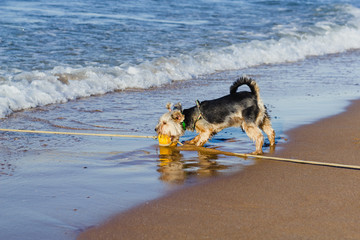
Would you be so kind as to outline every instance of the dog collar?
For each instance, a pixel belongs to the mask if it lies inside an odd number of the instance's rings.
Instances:
[[[195,119],[194,124],[192,129],[195,130],[195,126],[198,120],[199,121],[202,117],[203,119],[203,116],[200,110],[200,104],[199,100],[196,100],[195,102],[199,111],[199,114],[197,118]],[[181,125],[184,131],[185,129],[186,131],[186,124],[184,120],[182,123],[181,121]]]
[[[186,130],[186,125],[184,121],[182,122],[181,123],[183,130]]]

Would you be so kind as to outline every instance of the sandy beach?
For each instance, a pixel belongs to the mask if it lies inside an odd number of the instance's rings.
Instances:
[[[245,170],[227,177],[216,178],[205,183],[182,189],[160,199],[149,202],[118,215],[99,226],[91,228],[79,235],[78,240],[89,239],[360,239],[359,225],[360,219],[360,171],[354,170],[261,160],[257,160],[256,165],[250,166]],[[276,156],[317,161],[360,165],[360,137],[359,133],[360,119],[360,99],[351,103],[344,113],[303,126],[287,132],[289,139],[286,143],[280,144],[281,150],[275,152]]]

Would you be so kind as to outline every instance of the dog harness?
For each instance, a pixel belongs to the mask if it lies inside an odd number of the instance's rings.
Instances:
[[[194,125],[194,129],[195,127],[196,122],[202,118],[203,118],[203,116],[200,109],[200,102],[201,101],[197,100],[195,102],[199,111],[199,115],[195,121]]]

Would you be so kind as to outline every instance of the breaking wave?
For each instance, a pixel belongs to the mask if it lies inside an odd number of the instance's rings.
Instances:
[[[152,61],[144,62],[138,65],[129,65],[102,67],[77,67],[59,66],[47,71],[34,71],[24,72],[19,70],[5,71],[0,69],[0,118],[5,117],[15,111],[55,103],[63,103],[73,99],[133,88],[145,89],[162,85],[178,80],[185,80],[204,74],[233,69],[241,69],[264,64],[271,64],[298,61],[310,56],[319,56],[327,54],[339,53],[354,49],[360,49],[360,9],[350,6],[342,6],[342,10],[353,16],[346,24],[339,25],[334,22],[318,22],[305,31],[286,30],[286,26],[282,29],[280,25],[278,30],[279,39],[257,40],[236,44],[226,47],[207,50],[202,49],[172,57],[162,57]]]

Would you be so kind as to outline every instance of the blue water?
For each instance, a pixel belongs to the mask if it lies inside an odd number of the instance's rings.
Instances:
[[[174,2],[164,1],[53,1],[4,1],[1,7],[1,40],[2,54],[1,65],[6,70],[18,69],[21,71],[50,70],[56,67],[121,67],[125,65],[136,66],[144,62],[162,58],[179,57],[183,54],[193,57],[197,54],[210,50],[219,52],[221,48],[236,46],[241,43],[248,43],[255,40],[263,41],[272,40],[278,41],[285,38],[319,36],[347,27],[357,30],[357,25],[349,26],[354,18],[359,16],[351,11],[357,11],[355,1],[352,6],[344,4],[326,4],[322,1],[198,1],[178,1]]]
[[[182,102],[184,107],[191,107],[196,99],[203,100],[219,97],[228,93],[229,86],[237,76],[246,74],[256,79],[261,89],[261,95],[271,115],[278,143],[287,141],[283,131],[341,111],[348,104],[344,100],[360,97],[360,1],[215,1],[117,1],[113,0],[43,1],[0,1],[0,128],[6,128],[84,132],[153,135],[157,119],[165,110],[166,102]],[[116,213],[157,197],[180,186],[245,169],[255,161],[216,155],[208,155],[196,152],[162,153],[155,140],[144,140],[10,133],[0,132],[0,239],[74,239],[77,233],[92,225],[97,224]],[[240,129],[226,129],[214,137],[206,146],[237,152],[251,152],[255,146]],[[189,140],[195,133],[187,133],[181,140]],[[269,146],[265,146],[263,151],[270,152]]]
[[[170,83],[177,80],[187,80],[204,74],[233,69],[245,69],[252,66],[301,60],[307,57],[347,51],[360,48],[360,4],[356,1],[183,1],[90,1],[1,1],[0,9],[0,117],[5,117],[15,111],[53,103],[66,102],[73,99],[131,88],[141,88],[145,89]]]

